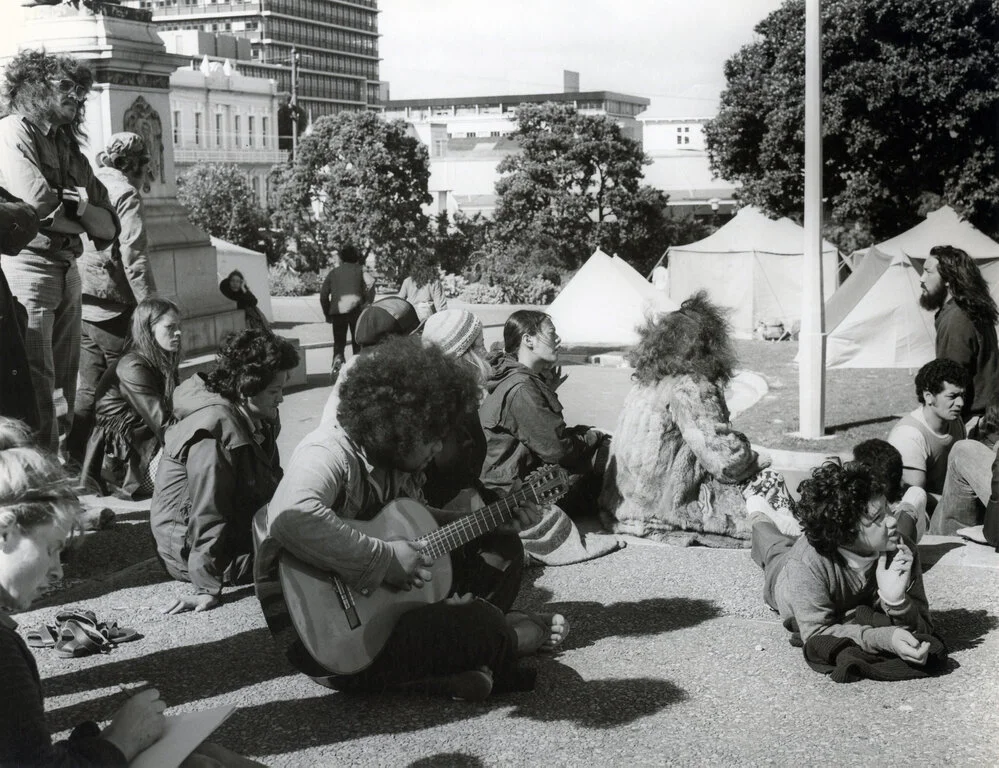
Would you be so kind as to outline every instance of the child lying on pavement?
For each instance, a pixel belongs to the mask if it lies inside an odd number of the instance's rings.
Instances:
[[[801,498],[793,513],[804,535],[797,539],[782,533],[763,505],[750,505],[752,533],[752,557],[764,570],[764,600],[777,612],[790,630],[796,623],[803,645],[814,636],[827,635],[850,639],[864,652],[896,656],[915,666],[926,664],[930,643],[915,636],[933,633],[916,546],[909,539],[899,537],[883,488],[874,480],[868,467],[854,461],[843,466],[827,461],[800,485]],[[861,606],[873,607],[887,617],[887,626],[867,626],[852,621]]]

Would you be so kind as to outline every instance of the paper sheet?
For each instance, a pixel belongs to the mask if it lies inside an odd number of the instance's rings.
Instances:
[[[231,704],[207,710],[167,716],[164,734],[159,740],[138,755],[130,764],[130,768],[176,768],[214,731],[235,711],[236,707]]]

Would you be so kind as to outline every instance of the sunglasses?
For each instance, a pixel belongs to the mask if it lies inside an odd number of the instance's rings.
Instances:
[[[89,91],[88,87],[81,85],[70,79],[62,79],[55,83],[59,92],[63,94],[72,95],[79,100],[85,99]]]

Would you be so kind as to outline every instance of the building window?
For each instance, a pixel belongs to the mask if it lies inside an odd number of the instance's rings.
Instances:
[[[248,116],[248,145],[253,148],[255,143],[254,132],[255,124],[255,120],[254,116]]]
[[[223,139],[222,121],[223,117],[221,113],[215,113],[215,147],[222,147]]]
[[[438,157],[442,157],[446,156],[447,144],[447,139],[438,139],[433,142],[433,156]]]
[[[690,139],[689,136],[685,136],[684,139],[684,144],[688,144],[690,143]]]
[[[251,176],[251,185],[255,199],[258,201],[260,200],[260,180],[258,176]]]
[[[680,146],[683,142],[683,136],[679,135],[677,135],[676,139],[676,143]]]
[[[194,115],[194,143],[197,147],[201,145],[201,113],[197,112]]]
[[[241,145],[241,117],[237,114],[233,119],[233,129],[234,133],[233,138],[233,143],[234,147],[239,148]]]
[[[491,137],[500,137],[501,135],[500,131],[491,131],[490,134]]]
[[[264,148],[268,147],[269,143],[268,134],[269,122],[268,117],[265,116],[261,118],[261,144]]]
[[[175,146],[180,144],[181,126],[181,112],[178,110],[173,110],[173,142]]]

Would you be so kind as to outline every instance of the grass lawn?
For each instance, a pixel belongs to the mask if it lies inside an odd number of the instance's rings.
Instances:
[[[734,419],[733,425],[747,435],[754,444],[780,449],[813,451],[823,453],[847,451],[860,441],[875,437],[884,438],[897,418],[916,407],[913,385],[916,370],[900,369],[846,369],[828,370],[826,377],[826,436],[818,440],[805,440],[792,434],[798,430],[799,384],[798,368],[795,358],[798,346],[795,342],[774,343],[756,340],[737,340],[735,344],[740,368],[757,372],[766,378],[770,391],[755,405]]]

